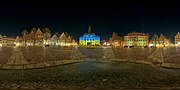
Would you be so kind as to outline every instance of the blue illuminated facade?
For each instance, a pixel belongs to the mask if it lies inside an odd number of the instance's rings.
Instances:
[[[91,32],[91,28],[89,25],[88,33],[85,33],[83,36],[79,37],[79,45],[86,46],[91,45],[96,46],[100,45],[100,36],[96,35],[94,35],[96,34]]]

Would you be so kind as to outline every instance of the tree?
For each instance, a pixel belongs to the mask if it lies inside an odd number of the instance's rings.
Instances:
[[[155,43],[155,47],[156,47],[158,39],[158,35],[154,34],[152,38]]]
[[[36,40],[35,35],[37,29],[34,27],[31,29],[31,38],[33,41],[35,47]]]
[[[58,37],[60,37],[60,34],[57,32],[54,34]]]
[[[64,33],[67,38],[68,36],[70,35],[66,32]]]
[[[43,31],[44,35],[45,42],[47,42],[48,38],[52,37],[51,36],[51,32],[49,28],[45,28],[41,31]]]
[[[54,34],[58,37],[57,42],[58,44],[58,38],[59,40],[60,34],[57,32]]]
[[[27,30],[23,30],[22,35],[23,39],[25,43],[25,47],[26,46],[27,38],[28,31]]]

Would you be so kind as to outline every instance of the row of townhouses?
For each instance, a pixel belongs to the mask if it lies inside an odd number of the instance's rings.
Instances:
[[[83,35],[79,37],[79,45],[84,46],[94,46],[105,45],[109,45],[123,47],[162,47],[171,46],[172,44],[170,38],[169,38],[162,34],[158,35],[154,34],[152,38],[149,41],[149,36],[147,33],[133,32],[129,33],[123,37],[118,36],[117,33],[113,32],[112,37],[107,41],[100,41],[100,36],[99,36],[92,32],[91,27],[89,25],[88,32]],[[66,32],[60,33],[62,34],[56,33],[52,35],[50,30],[47,28],[45,28],[41,30],[40,28],[36,29],[37,28],[31,28],[33,29],[29,32],[25,30],[22,32],[22,36],[17,36],[16,38],[10,37],[8,37],[4,35],[0,35],[0,46],[47,46],[64,46],[77,45],[77,44],[71,35],[70,35]],[[175,44],[173,45],[180,46],[180,33],[178,32],[175,36]]]
[[[107,41],[101,41],[102,43],[102,45],[107,45],[123,47],[162,47],[171,46],[172,44],[170,38],[166,37],[165,35],[161,34],[159,36],[155,34],[153,36],[151,40],[149,40],[149,35],[145,33],[135,32],[128,33],[128,34],[123,37],[118,36],[117,33],[113,32],[112,37]],[[92,26],[89,26],[88,33],[86,33],[82,36],[79,39],[79,45],[87,46],[90,45],[100,45],[100,36],[99,36],[92,32],[91,27]],[[176,46],[180,45],[180,34],[178,33],[175,37],[175,42]]]
[[[25,30],[22,32],[22,36],[18,36],[15,38],[11,37],[3,36],[0,35],[0,46],[64,46],[77,45],[77,41],[76,43],[75,41],[72,36],[71,36],[66,32],[61,33],[63,34],[56,33],[53,35],[52,36],[50,32],[46,27],[43,33],[40,29],[39,27],[36,31],[36,28],[34,28],[30,31],[32,32],[29,32]]]
[[[152,39],[149,40],[149,35],[145,33],[133,32],[129,33],[123,37],[118,36],[117,33],[113,32],[112,36],[109,40],[109,41],[103,43],[106,45],[110,45],[124,47],[150,47],[148,46],[153,47],[161,47],[170,46],[172,44],[169,38],[162,34],[159,35],[159,36],[155,34],[152,38]],[[176,43],[179,41],[175,40],[177,41]]]

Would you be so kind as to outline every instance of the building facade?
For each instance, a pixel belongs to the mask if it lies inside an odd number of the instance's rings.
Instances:
[[[66,46],[77,45],[77,44],[73,38],[66,32],[64,34],[64,32],[60,35],[59,33],[55,33],[52,37],[51,34],[50,30],[46,28],[46,30],[44,29],[43,28],[41,32],[40,28],[36,29],[37,28],[32,28],[31,32],[29,34],[28,31],[24,30],[26,31],[23,31],[23,33],[22,38],[23,36],[22,43],[21,41],[22,46],[51,46],[49,45],[54,46]]]
[[[96,33],[91,32],[91,26],[89,26],[88,33],[86,33],[82,36],[79,38],[79,45],[86,46],[92,46],[90,45],[95,46],[101,45],[100,44],[100,36],[96,35],[94,34]]]
[[[0,46],[2,46],[3,40],[3,38],[1,34],[0,35]]]
[[[18,36],[17,36],[14,43],[16,47],[17,46],[22,46],[23,45],[22,40],[22,38]]]
[[[152,38],[149,43],[149,46],[157,47],[161,47],[170,46],[171,42],[169,38],[162,34],[160,34],[159,38],[158,35],[154,34]]]
[[[161,47],[170,46],[171,43],[169,38],[165,36],[162,34],[161,34],[159,38],[159,45],[157,46]]]
[[[175,37],[175,44],[176,46],[180,46],[180,33],[178,32]]]
[[[112,36],[109,40],[108,43],[113,46],[116,46],[123,47],[123,37],[118,36],[117,33],[113,32]]]
[[[128,34],[124,36],[124,45],[122,46],[131,47],[143,47],[148,46],[148,34],[135,32],[131,32],[133,33],[128,33]]]
[[[51,33],[47,32],[46,31],[43,35],[43,44],[46,45],[50,45],[51,43]]]
[[[38,28],[35,34],[35,45],[38,46],[42,46],[43,44],[43,35],[42,31]]]
[[[0,35],[0,46],[15,46],[14,41],[15,43],[15,38],[13,37],[8,37],[5,35],[1,36],[3,35]]]
[[[65,46],[67,41],[67,37],[68,37],[66,33],[65,35],[64,31],[59,37],[59,43],[61,46]]]

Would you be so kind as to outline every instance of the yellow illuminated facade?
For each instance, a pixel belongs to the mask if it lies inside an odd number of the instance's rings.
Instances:
[[[132,47],[130,46],[137,47],[141,47],[148,46],[148,34],[135,32],[131,32],[133,33],[130,33],[125,36],[124,37],[124,45],[122,46]]]
[[[170,39],[165,36],[166,35],[160,34],[159,38],[158,35],[155,34],[150,41],[149,46],[157,47],[161,47],[170,46],[171,42]]]

